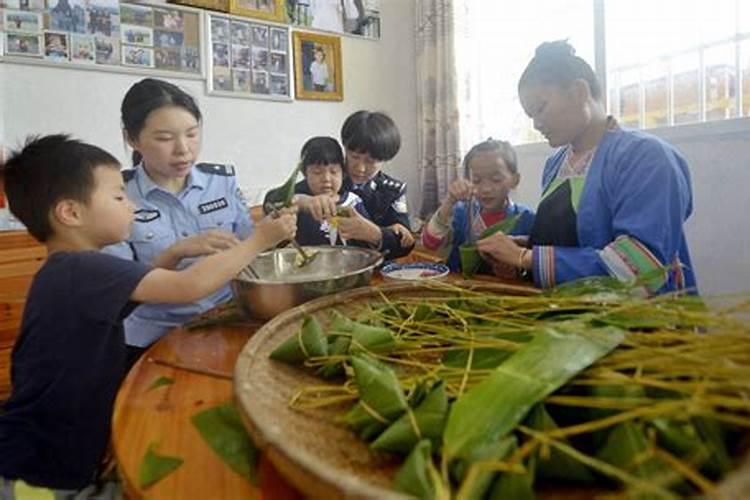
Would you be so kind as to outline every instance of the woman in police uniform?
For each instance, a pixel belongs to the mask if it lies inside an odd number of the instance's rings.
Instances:
[[[201,148],[201,113],[194,99],[175,85],[156,79],[144,79],[131,87],[123,99],[121,110],[124,137],[133,150],[134,168],[123,172],[128,195],[137,208],[131,236],[127,242],[107,249],[111,253],[165,268],[184,268],[197,258],[222,250],[249,236],[252,231],[252,223],[231,166],[196,162]],[[131,363],[146,348],[172,328],[183,324],[192,317],[228,300],[232,293],[228,286],[209,297],[189,305],[141,305],[124,322]]]

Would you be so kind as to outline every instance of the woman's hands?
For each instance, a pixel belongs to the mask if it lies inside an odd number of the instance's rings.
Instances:
[[[379,246],[382,239],[382,233],[380,227],[375,224],[361,215],[352,206],[345,209],[347,215],[338,217],[337,227],[339,235],[342,239],[349,240],[358,240],[367,242],[375,246]]]
[[[297,224],[296,207],[280,209],[277,213],[264,217],[256,226],[251,238],[256,238],[259,247],[265,249],[273,247],[281,242],[294,239],[297,229]]]
[[[315,220],[320,221],[334,217],[337,213],[337,207],[336,203],[338,199],[338,195],[325,195],[327,194],[313,196],[304,194],[297,194],[294,198],[294,202],[298,208],[311,214]]]
[[[156,257],[153,264],[156,267],[171,269],[176,268],[179,263],[183,258],[196,257],[208,255],[230,248],[238,244],[239,241],[234,234],[226,230],[212,229],[194,235],[178,241],[169,247]]]
[[[530,269],[532,266],[532,254],[530,250],[524,247],[527,241],[527,237],[511,237],[499,232],[491,236],[477,241],[477,247],[481,255],[490,262],[496,275],[503,276],[508,272],[509,268],[516,269]]]

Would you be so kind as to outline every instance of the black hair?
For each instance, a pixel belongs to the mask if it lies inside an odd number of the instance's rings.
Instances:
[[[308,166],[319,164],[324,165],[337,164],[343,167],[344,161],[342,150],[337,140],[333,137],[319,136],[310,139],[303,145],[300,156],[301,169],[304,175]]]
[[[151,112],[167,106],[174,106],[181,107],[193,115],[199,123],[203,119],[197,104],[193,97],[175,85],[165,81],[151,78],[146,78],[131,86],[123,99],[121,106],[121,118],[123,128],[131,141],[135,141],[144,127],[147,119]],[[134,166],[141,161],[142,157],[137,151],[133,151],[132,160]]]
[[[576,80],[582,79],[588,83],[591,94],[594,99],[600,100],[602,95],[601,86],[591,66],[579,56],[575,55],[575,49],[565,40],[556,40],[558,41],[545,42],[538,46],[532,59],[528,64],[521,77],[518,84],[519,91],[524,86],[530,83],[539,83],[567,88]]]
[[[470,165],[472,158],[478,154],[490,152],[497,152],[503,160],[509,171],[513,174],[518,174],[517,157],[515,150],[509,142],[505,141],[488,138],[488,139],[473,146],[464,157],[463,164],[464,170],[464,174],[467,179],[470,177]]]
[[[401,143],[401,139],[398,129],[392,119],[384,113],[361,110],[354,113],[347,118],[341,129],[341,139],[344,147],[351,151],[368,154],[376,161],[389,161],[398,153]]]
[[[12,152],[10,157],[0,170],[11,211],[26,227],[30,234],[40,242],[46,242],[52,235],[52,227],[50,223],[50,213],[58,202],[69,199],[89,204],[95,186],[94,169],[103,166],[119,169],[121,164],[111,154],[98,147],[73,139],[63,134],[29,137],[21,150]]]

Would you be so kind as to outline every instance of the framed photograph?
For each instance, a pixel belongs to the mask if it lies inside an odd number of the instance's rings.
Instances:
[[[209,67],[207,82],[208,93],[230,97],[243,97],[276,100],[291,101],[291,53],[289,28],[274,26],[227,15],[207,14],[206,24]]]
[[[48,60],[57,61],[55,62],[67,61],[70,59],[69,40],[68,34],[64,32],[56,32],[48,31],[43,34],[44,44],[44,58]]]
[[[184,28],[183,14],[179,11],[172,9],[154,9],[154,28],[158,29],[174,31],[182,31]]]
[[[87,64],[94,64],[96,61],[96,45],[94,36],[71,34],[71,38],[70,43],[71,47],[70,58],[72,62]]]
[[[150,7],[130,4],[120,4],[120,22],[124,25],[132,25],[148,27],[150,28],[154,26],[154,9]]]
[[[41,43],[41,36],[37,35],[17,33],[5,33],[5,49],[4,54],[9,56],[13,55],[26,56],[33,56],[35,57],[42,56]]]
[[[223,12],[229,12],[229,0],[169,0],[169,3],[184,5],[195,7]]]
[[[270,21],[283,22],[285,15],[285,0],[229,0],[229,13]]]
[[[121,40],[123,44],[137,45],[149,47],[154,45],[154,33],[152,29],[147,27],[135,25],[129,25],[123,24],[121,27]]]
[[[286,0],[287,21],[291,24],[312,29],[337,33],[343,33],[376,39],[380,39],[380,0]]]
[[[139,46],[122,45],[122,64],[126,66],[131,66],[149,68],[153,68],[154,64],[153,49]]]
[[[0,8],[12,9],[21,10],[27,10],[40,11],[44,10],[45,6],[45,0],[0,0]]]
[[[96,63],[106,65],[120,65],[120,44],[118,40],[110,38],[95,37],[96,51]]]
[[[43,23],[42,14],[38,12],[34,12],[18,10],[4,10],[3,15],[3,21],[6,32],[29,33],[40,34],[43,28]]]
[[[294,39],[295,90],[298,99],[341,101],[343,97],[342,59],[340,37],[331,36],[295,31],[293,35]]]
[[[86,2],[86,7],[88,18],[88,29],[87,33],[103,37],[116,37],[119,35],[120,23],[120,13],[118,0],[90,0]]]

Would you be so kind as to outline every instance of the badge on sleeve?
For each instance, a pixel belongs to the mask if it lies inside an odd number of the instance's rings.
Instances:
[[[229,206],[226,198],[223,197],[198,205],[199,212],[204,215],[209,213],[223,209]]]
[[[135,221],[142,223],[147,223],[157,219],[161,216],[159,210],[144,209],[140,209],[135,211]]]
[[[402,195],[393,202],[392,207],[397,213],[408,213],[406,195]]]

